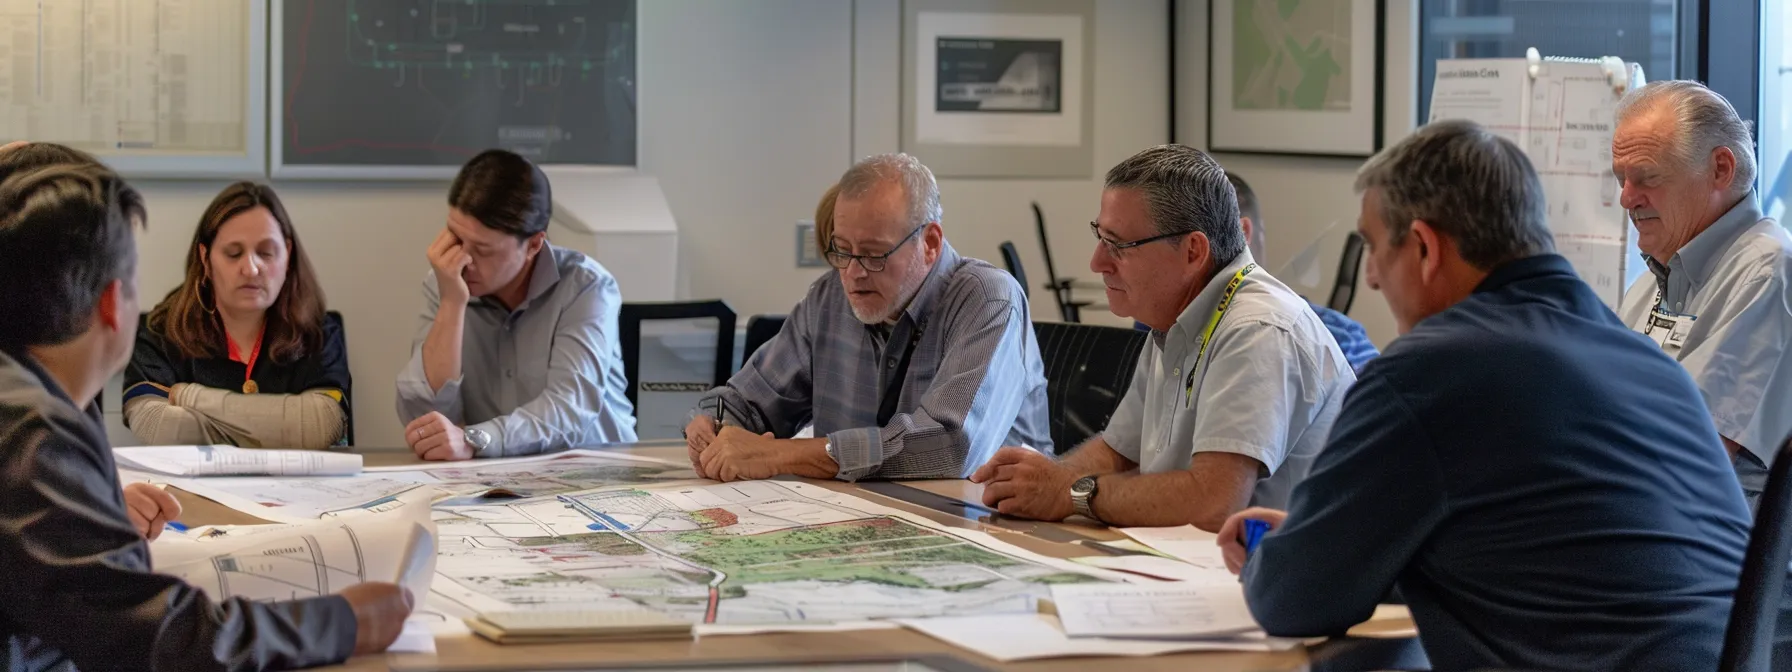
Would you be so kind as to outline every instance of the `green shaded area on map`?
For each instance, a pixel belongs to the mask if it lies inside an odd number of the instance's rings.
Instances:
[[[1233,46],[1232,79],[1233,107],[1240,110],[1346,110],[1350,109],[1351,0],[1235,0],[1232,27]]]

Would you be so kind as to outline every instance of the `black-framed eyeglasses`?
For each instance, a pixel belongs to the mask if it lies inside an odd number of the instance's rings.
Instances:
[[[1193,230],[1173,232],[1149,237],[1129,242],[1122,242],[1111,240],[1102,235],[1098,223],[1093,221],[1089,223],[1092,234],[1099,242],[1107,247],[1107,253],[1116,258],[1121,258],[1123,250],[1134,248],[1152,242],[1185,236],[1193,232]]]
[[[859,255],[842,252],[831,241],[825,256],[829,264],[837,269],[844,270],[855,260],[868,272],[882,272],[887,266],[887,259],[898,251],[926,227],[926,223],[915,228],[893,247],[888,251],[879,255]]]

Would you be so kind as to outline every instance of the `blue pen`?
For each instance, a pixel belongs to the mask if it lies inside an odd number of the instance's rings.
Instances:
[[[1270,529],[1269,523],[1253,519],[1244,520],[1245,547],[1247,554],[1252,553]]]
[[[164,524],[168,528],[180,532],[186,532],[189,528],[182,523],[170,521]]]

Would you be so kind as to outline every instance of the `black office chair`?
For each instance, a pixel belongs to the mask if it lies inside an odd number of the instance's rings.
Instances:
[[[1049,242],[1049,238],[1042,210],[1037,202],[1032,202],[1031,207],[1035,217],[1036,228],[1048,277],[1048,284],[1043,286],[1052,292],[1055,301],[1059,308],[1061,317],[1065,322],[1074,323],[1080,322],[1080,308],[1091,306],[1093,302],[1075,300],[1072,293],[1076,281],[1071,278],[1059,278],[1056,273]]]
[[[1773,462],[1758,508],[1746,553],[1720,659],[1719,672],[1767,672],[1774,669],[1774,637],[1783,606],[1783,598],[1789,562],[1792,558],[1792,436],[1788,436]]]
[[[712,318],[717,320],[716,353],[711,386],[724,385],[731,374],[736,314],[723,300],[690,302],[655,302],[623,303],[620,309],[619,320],[620,342],[627,382],[626,396],[639,412],[638,390],[640,381],[640,358],[641,322],[656,320],[678,320]]]
[[[352,399],[352,377],[345,382],[345,387],[342,391],[343,395],[343,404],[347,411],[345,415],[346,424],[345,435],[346,445],[351,447],[355,445],[354,417]],[[333,321],[343,334],[345,348],[344,355],[345,361],[347,357],[346,345],[347,337],[344,319],[340,312],[333,310],[327,310],[325,317],[327,321]]]
[[[1327,306],[1333,310],[1347,314],[1354,301],[1365,243],[1361,235],[1355,231],[1351,231],[1346,238],[1333,288]]]
[[[998,246],[1003,260],[1008,270],[1025,291],[1028,286],[1027,278],[1017,249],[1012,241],[1004,241]]]
[[[1131,329],[1066,323],[1034,322],[1046,378],[1051,435],[1057,453],[1063,454],[1104,429],[1130,384],[1138,358],[1146,342],[1147,332]]]
[[[755,315],[747,320],[741,361],[743,368],[758,349],[778,334],[783,327],[787,319],[787,315]]]

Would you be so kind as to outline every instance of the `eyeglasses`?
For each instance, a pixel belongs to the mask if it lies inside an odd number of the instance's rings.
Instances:
[[[830,246],[825,255],[829,264],[837,269],[846,270],[855,259],[868,272],[881,272],[885,270],[888,258],[898,251],[918,233],[927,227],[925,223],[913,230],[887,252],[880,255],[859,255],[842,252],[830,241]]]
[[[1103,245],[1105,245],[1109,254],[1117,259],[1122,257],[1122,251],[1160,240],[1171,239],[1188,235],[1194,231],[1190,230],[1167,233],[1129,242],[1120,242],[1108,239],[1102,235],[1097,223],[1092,221],[1089,224],[1092,235]]]

